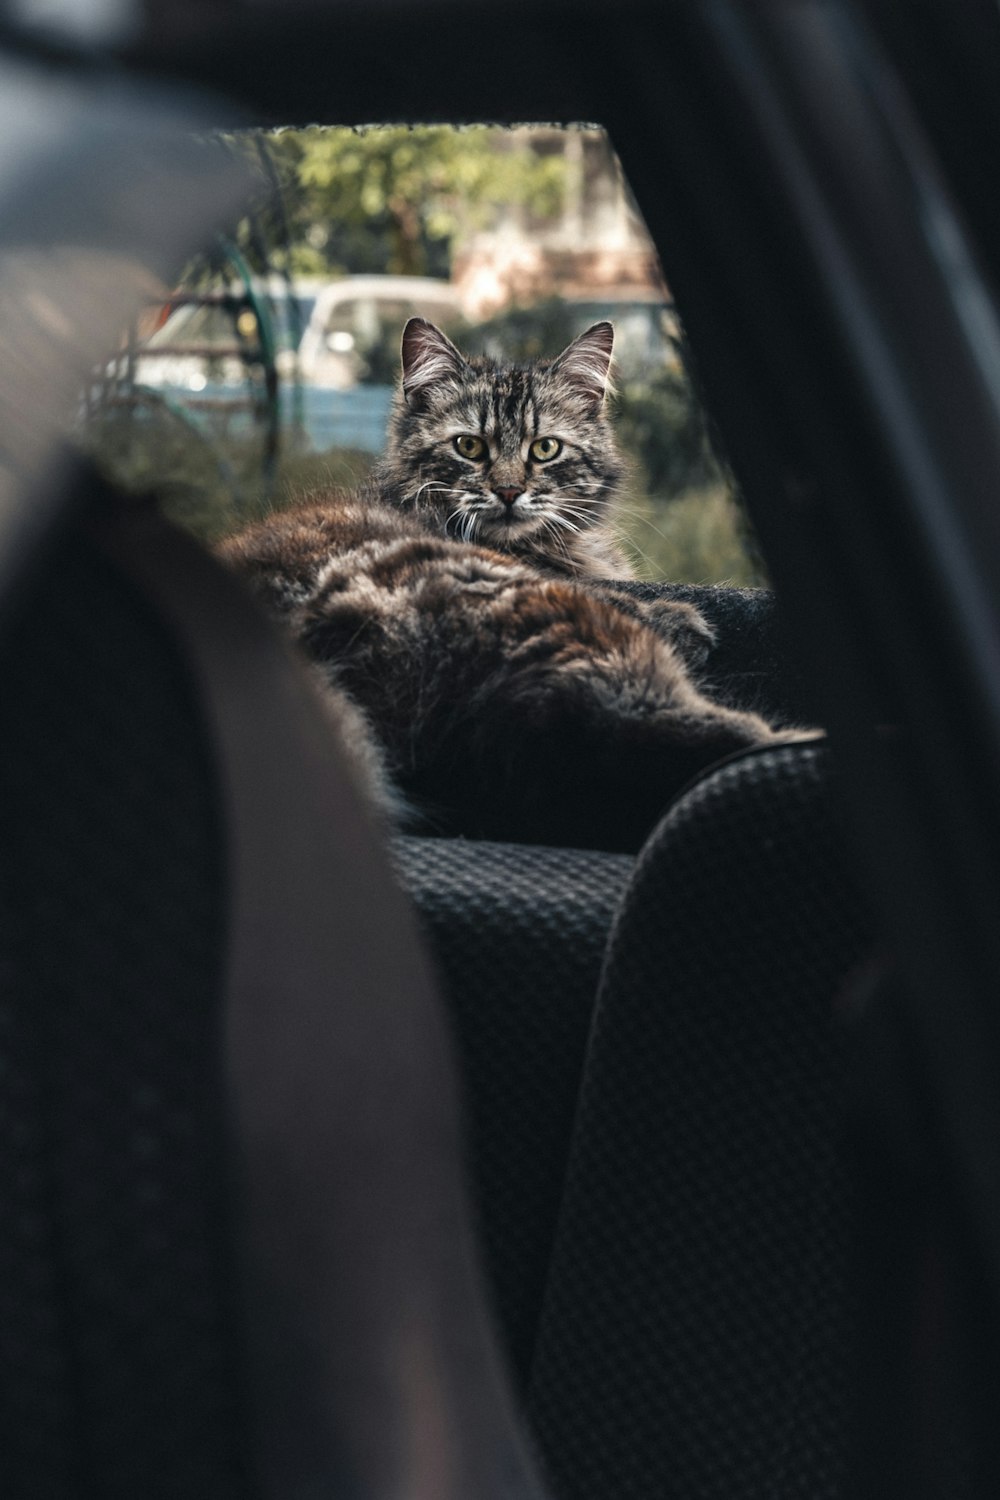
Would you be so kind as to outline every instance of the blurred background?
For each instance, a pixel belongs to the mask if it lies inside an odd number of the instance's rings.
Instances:
[[[82,442],[119,481],[138,489],[155,483],[174,518],[208,540],[317,486],[354,484],[382,453],[403,324],[411,314],[430,318],[465,350],[517,357],[553,356],[593,321],[610,317],[616,329],[614,423],[631,470],[616,523],[642,578],[758,585],[767,581],[734,484],[700,399],[683,335],[653,248],[604,131],[590,127],[378,127],[241,132],[224,137],[228,148],[250,162],[260,183],[252,211],[186,269],[177,286],[151,288],[147,306],[87,391],[79,419]]]

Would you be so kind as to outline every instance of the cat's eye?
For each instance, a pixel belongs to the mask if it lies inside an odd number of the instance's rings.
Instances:
[[[485,442],[481,437],[469,434],[458,435],[454,440],[454,444],[457,451],[462,457],[472,460],[483,458],[486,450]]]
[[[556,457],[560,452],[563,445],[559,440],[551,437],[541,437],[532,442],[529,451],[531,458],[541,462],[546,462]]]

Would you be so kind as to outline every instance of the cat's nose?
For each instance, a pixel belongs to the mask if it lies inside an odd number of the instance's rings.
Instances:
[[[504,505],[511,507],[521,492],[520,487],[501,487],[495,489],[494,492]]]

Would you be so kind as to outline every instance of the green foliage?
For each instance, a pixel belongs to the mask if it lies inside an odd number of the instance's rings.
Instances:
[[[623,539],[633,552],[643,577],[695,583],[722,582],[751,587],[768,586],[767,576],[729,468],[713,443],[708,418],[687,372],[678,362],[647,380],[624,385],[617,398],[616,430],[620,446],[633,463],[632,496],[622,515]]]
[[[566,186],[566,165],[561,156],[539,156],[508,131],[484,126],[374,126],[359,128],[313,128],[275,132],[265,142],[282,184],[292,228],[292,271],[298,274],[323,274],[340,271],[409,274],[448,274],[452,242],[488,222],[498,202],[520,205],[534,215],[547,216],[557,212]]]
[[[727,481],[726,471],[711,442],[705,411],[696,396],[689,375],[679,366],[665,369],[646,382],[629,384],[622,389],[617,402],[616,430],[623,446],[640,457],[646,484],[652,492],[666,499],[680,495],[693,487],[723,487]]]

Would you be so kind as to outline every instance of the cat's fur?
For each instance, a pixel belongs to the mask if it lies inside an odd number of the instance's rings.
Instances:
[[[377,741],[390,779],[434,831],[618,849],[636,849],[671,796],[687,779],[721,755],[781,739],[761,718],[713,703],[694,684],[678,646],[606,590],[588,569],[602,566],[600,515],[608,487],[595,482],[591,495],[596,522],[585,527],[586,547],[544,546],[551,533],[531,524],[534,510],[558,504],[559,491],[533,488],[534,475],[522,454],[552,413],[562,413],[555,436],[603,457],[593,467],[606,477],[618,473],[610,432],[588,430],[600,418],[592,398],[580,396],[573,344],[559,360],[536,369],[469,362],[467,376],[449,359],[430,370],[408,356],[404,339],[404,383],[394,419],[390,461],[371,483],[354,494],[329,493],[255,524],[219,548],[321,668],[325,680],[362,712]],[[484,486],[445,468],[441,444],[453,442],[455,425],[488,443]],[[660,605],[659,624],[687,645],[700,638],[691,606]],[[505,500],[489,501],[488,486],[501,485],[529,497],[524,528],[504,521]],[[453,512],[475,517],[475,531],[488,546],[455,535]],[[437,482],[460,493],[444,499]]]

